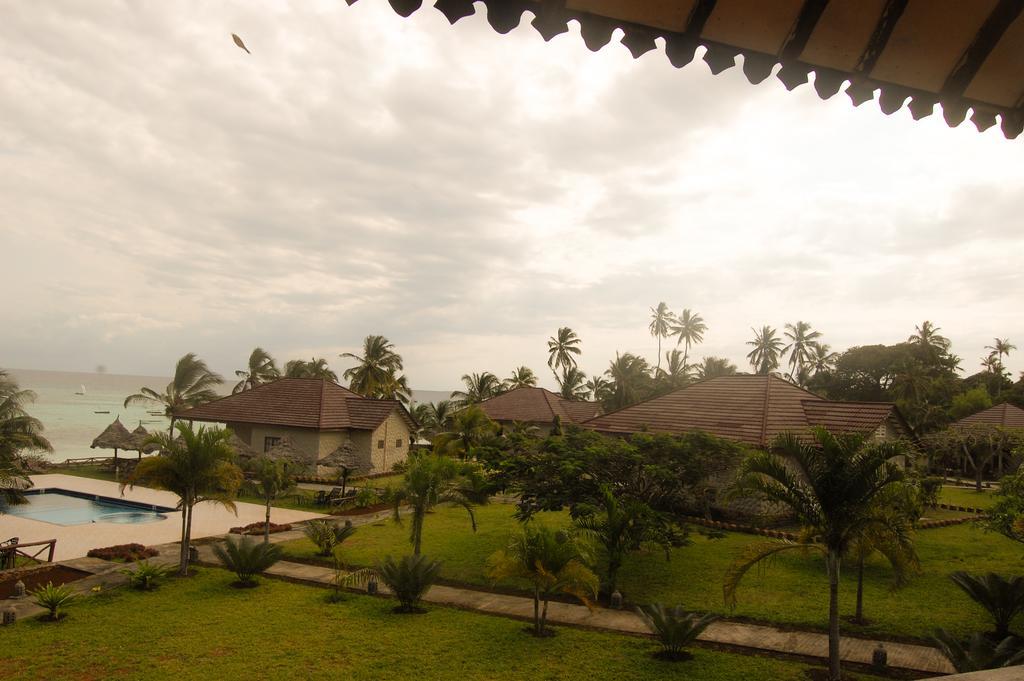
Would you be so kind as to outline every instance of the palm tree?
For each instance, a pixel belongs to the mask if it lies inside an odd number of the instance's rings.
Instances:
[[[562,327],[558,329],[557,334],[548,340],[548,349],[549,355],[548,364],[557,382],[558,378],[557,369],[565,369],[578,366],[576,356],[581,355],[581,340],[570,327]]]
[[[974,601],[988,612],[992,618],[995,626],[994,635],[996,639],[1001,640],[1010,634],[1009,627],[1018,614],[1024,611],[1024,577],[1018,576],[1004,577],[994,573],[988,573],[980,576],[972,575],[962,571],[958,571],[949,575],[953,582],[959,587]]]
[[[146,404],[154,403],[163,405],[165,414],[170,420],[169,432],[173,433],[175,416],[177,411],[197,406],[220,397],[213,388],[223,382],[223,378],[218,374],[210,370],[204,361],[200,359],[193,353],[188,353],[177,362],[173,379],[165,388],[163,394],[147,387],[141,388],[139,393],[128,396],[124,401],[124,406],[141,403]]]
[[[675,316],[664,302],[660,302],[656,308],[650,308],[651,312],[651,321],[649,325],[649,330],[652,336],[656,337],[658,344],[657,357],[658,357],[656,370],[660,370],[661,348],[661,340],[669,335],[671,323],[675,321]]]
[[[562,531],[557,531],[531,521],[522,526],[521,530],[511,537],[506,548],[495,552],[488,560],[488,576],[495,581],[513,578],[525,579],[532,584],[534,608],[534,636],[544,636],[549,602],[553,595],[568,594],[576,597],[589,607],[592,599],[596,597],[599,579],[588,566],[591,561],[587,548],[576,535]]]
[[[839,357],[838,353],[832,352],[830,345],[818,342],[812,343],[812,355],[809,362],[814,374],[829,372],[834,368]]]
[[[432,435],[435,435],[446,430],[450,427],[455,410],[451,401],[447,400],[441,400],[435,403],[429,403],[425,405],[420,405],[426,407],[423,421],[427,431]]]
[[[676,349],[665,353],[666,363],[666,370],[656,369],[657,378],[662,382],[671,390],[684,386],[689,382],[690,378],[689,372],[690,367],[684,363],[685,360],[684,353]]]
[[[535,387],[537,383],[537,378],[533,371],[529,367],[521,366],[514,370],[511,376],[504,381],[505,388],[509,390],[524,387]]]
[[[814,346],[822,334],[818,331],[813,331],[809,323],[800,320],[794,324],[786,323],[784,334],[790,341],[783,349],[783,353],[789,353],[790,376],[794,378],[801,374],[801,369],[814,358]]]
[[[407,378],[402,374],[391,375],[384,383],[380,385],[375,393],[371,396],[378,399],[385,399],[396,400],[407,406],[410,404],[412,397],[412,391],[408,384]]]
[[[497,431],[497,426],[484,412],[481,408],[475,405],[471,405],[457,411],[450,419],[449,429],[439,434],[435,440],[437,450],[465,459],[473,456],[474,449],[486,439]]]
[[[918,346],[928,351],[932,354],[940,354],[948,351],[951,344],[949,339],[939,334],[940,328],[935,326],[929,321],[925,320],[920,326],[915,326],[915,333],[908,337],[908,342]]]
[[[608,402],[609,409],[618,409],[635,403],[646,397],[651,381],[649,365],[646,360],[630,353],[616,354],[616,359],[610,363],[609,369],[604,373],[611,379],[612,385]]]
[[[396,375],[403,369],[402,357],[395,352],[395,347],[386,337],[379,335],[369,335],[364,339],[362,356],[351,353],[342,353],[340,357],[354,360],[358,363],[344,372],[343,377],[350,381],[349,388],[359,394],[369,397],[379,397],[382,392],[393,386]]]
[[[478,476],[478,469],[471,464],[461,463],[450,457],[436,454],[425,454],[411,459],[400,486],[395,489],[392,497],[394,518],[397,523],[401,521],[400,510],[402,506],[408,506],[411,513],[410,541],[413,545],[413,555],[420,556],[423,525],[427,514],[438,504],[452,504],[462,506],[469,513],[472,529],[476,532],[476,522],[472,507],[477,504],[486,503],[488,497],[469,491],[476,488],[471,484],[466,484],[468,479]]]
[[[684,357],[683,362],[685,365],[691,346],[701,343],[703,339],[703,335],[707,330],[707,326],[699,313],[692,312],[688,307],[679,314],[671,325],[670,334],[677,337],[677,344],[684,343]]]
[[[144,485],[175,493],[180,498],[176,508],[182,512],[182,522],[179,573],[182,577],[187,575],[193,509],[198,503],[209,502],[220,504],[235,512],[234,500],[243,479],[242,471],[234,464],[234,454],[229,442],[231,430],[200,426],[195,430],[190,423],[178,423],[179,438],[161,432],[150,439],[162,449],[160,455],[142,459],[121,487]]]
[[[1007,339],[994,338],[994,344],[991,346],[985,346],[985,348],[996,354],[998,357],[1001,364],[1003,355],[1007,356],[1013,351],[1018,348]]]
[[[0,500],[10,504],[19,503],[23,500],[20,491],[30,485],[22,453],[27,450],[51,452],[52,446],[42,433],[44,429],[42,422],[26,413],[24,405],[37,399],[35,393],[28,390],[21,390],[17,382],[6,371],[0,370]]]
[[[586,376],[584,372],[575,367],[571,367],[563,370],[563,374],[559,380],[560,393],[563,398],[573,401],[586,400],[589,390],[586,385]]]
[[[236,384],[232,392],[237,393],[252,388],[280,377],[280,373],[273,358],[262,348],[256,347],[250,355],[247,369],[235,371],[235,375],[241,380]]]
[[[725,358],[710,356],[703,357],[702,363],[696,366],[696,375],[699,380],[703,380],[723,376],[733,375],[737,373],[737,367]]]
[[[465,386],[465,390],[451,392],[451,399],[462,405],[477,404],[502,393],[503,386],[501,380],[493,373],[485,371],[480,373],[465,374],[461,378]]]
[[[244,482],[247,490],[263,499],[265,506],[265,518],[264,541],[269,542],[271,519],[271,507],[274,500],[291,493],[296,489],[296,480],[290,469],[288,462],[262,455],[256,458],[250,463],[248,470],[250,477]]]
[[[783,351],[783,341],[776,337],[776,330],[765,324],[761,330],[751,329],[755,334],[755,339],[746,343],[754,349],[746,356],[757,374],[766,375],[778,369],[780,356]]]
[[[292,378],[312,378],[333,381],[331,382],[338,383],[338,377],[336,373],[330,369],[326,359],[313,357],[309,362],[300,359],[288,361],[285,366],[285,376]]]
[[[750,493],[787,508],[805,529],[805,535],[816,537],[821,543],[772,543],[753,546],[748,554],[732,566],[726,576],[724,591],[726,601],[734,603],[736,590],[743,575],[756,564],[783,551],[792,549],[815,550],[824,553],[829,581],[829,652],[830,680],[840,680],[838,592],[841,558],[868,526],[875,524],[872,512],[879,497],[887,488],[903,479],[902,469],[891,459],[905,452],[905,445],[895,441],[870,441],[866,436],[855,433],[834,434],[823,428],[811,430],[812,442],[792,433],[784,433],[777,437],[769,450],[752,453],[740,467],[736,491]]]
[[[599,375],[595,375],[586,381],[585,386],[588,391],[588,395],[595,401],[603,401],[608,398],[612,386],[611,382]]]

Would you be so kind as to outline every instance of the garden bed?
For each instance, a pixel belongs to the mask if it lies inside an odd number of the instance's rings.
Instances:
[[[46,564],[37,566],[18,568],[12,570],[0,572],[0,599],[6,599],[13,595],[15,585],[20,579],[25,585],[27,592],[51,582],[56,586],[89,577],[90,573],[57,564]]]

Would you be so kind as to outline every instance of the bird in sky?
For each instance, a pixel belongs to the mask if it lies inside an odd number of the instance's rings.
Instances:
[[[246,46],[240,37],[236,34],[232,33],[231,35],[235,44],[240,48],[246,52],[246,53],[251,54],[250,50]]]

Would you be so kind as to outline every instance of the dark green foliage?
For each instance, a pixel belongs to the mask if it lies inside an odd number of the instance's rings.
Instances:
[[[939,649],[953,665],[957,672],[964,673],[1011,666],[1024,663],[1024,640],[1011,636],[994,640],[982,633],[974,633],[966,643],[959,640],[944,629],[938,629],[933,638]]]
[[[1009,626],[1016,615],[1024,610],[1024,577],[1006,577],[993,573],[978,576],[959,571],[951,574],[951,579],[975,602],[989,612],[995,624],[994,634],[999,638],[1005,638],[1009,633]]]
[[[129,577],[129,586],[134,589],[148,591],[154,590],[159,584],[163,580],[167,577],[170,571],[167,566],[158,564],[150,563],[148,560],[137,563],[134,567],[126,567],[119,571]]]
[[[355,528],[349,524],[345,525],[340,525],[329,520],[311,520],[304,526],[304,533],[319,549],[317,555],[325,557],[331,556],[335,548],[355,533]]]
[[[255,576],[261,574],[281,559],[282,551],[279,545],[262,542],[258,542],[248,537],[244,537],[237,541],[229,539],[222,544],[214,544],[213,550],[218,559],[225,568],[235,573],[238,578],[238,584],[244,586],[252,586],[256,585]]]
[[[942,477],[931,476],[921,479],[919,489],[919,501],[922,507],[929,508],[934,508],[938,506],[943,483]]]
[[[996,493],[996,501],[989,510],[984,525],[989,529],[1000,533],[1008,538],[1018,542],[1024,543],[1024,468],[1013,475],[1006,476],[1001,480],[999,489]]]
[[[68,585],[54,586],[51,581],[44,585],[30,592],[35,603],[48,611],[47,620],[56,621],[63,617],[63,609],[77,597]]]
[[[684,652],[710,624],[717,620],[718,616],[711,614],[700,615],[683,611],[681,606],[666,610],[659,602],[635,608],[637,613],[655,635],[662,647],[662,655],[666,658],[672,660],[688,659],[689,655]]]
[[[415,612],[422,597],[436,581],[440,573],[441,562],[430,559],[423,555],[408,555],[397,561],[388,555],[380,564],[377,569],[381,579],[399,601],[400,605],[396,611],[406,613]]]

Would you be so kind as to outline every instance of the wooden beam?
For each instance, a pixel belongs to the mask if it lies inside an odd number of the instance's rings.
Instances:
[[[940,92],[945,96],[958,96],[963,94],[1009,27],[1018,17],[1024,9],[1024,4],[1019,0],[1000,0],[981,27],[948,76]]]
[[[686,28],[684,32],[695,37],[699,37],[716,5],[717,0],[697,0],[687,20]]]
[[[782,60],[786,61],[799,59],[829,1],[830,0],[805,0],[795,23],[789,35],[785,41],[779,55]]]
[[[865,49],[859,59],[854,71],[869,76],[885,48],[898,21],[906,8],[909,0],[888,0],[882,11],[878,21]]]

